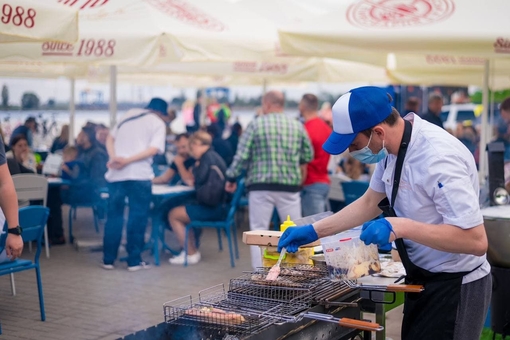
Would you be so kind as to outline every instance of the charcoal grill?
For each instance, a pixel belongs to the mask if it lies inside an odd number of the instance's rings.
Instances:
[[[359,291],[342,282],[331,282],[325,278],[326,272],[301,266],[298,273],[282,269],[282,273],[278,281],[268,282],[264,280],[269,268],[262,268],[255,272],[245,273],[241,276],[230,280],[228,293],[222,284],[200,292],[198,302],[194,303],[190,296],[168,302],[164,307],[168,334],[173,334],[168,339],[209,339],[213,340],[242,339],[250,340],[267,339],[349,339],[360,336],[369,340],[371,332],[362,331],[363,327],[358,324],[356,329],[343,327],[337,322],[357,322],[348,320],[360,318],[359,298]],[[208,318],[209,308],[216,308],[226,313],[225,320],[219,315],[214,321]],[[233,324],[228,317],[229,313],[242,315],[244,322]],[[204,312],[190,317],[189,310]]]
[[[340,340],[357,339],[371,339],[372,332],[364,329],[364,325],[360,325],[361,307],[360,289],[351,287],[344,282],[332,282],[326,278],[327,273],[301,265],[298,274],[282,270],[281,279],[275,282],[263,282],[269,268],[262,268],[255,272],[247,272],[237,278],[231,279],[227,291],[222,284],[201,291],[195,301],[190,295],[164,303],[165,322],[146,330],[127,336],[124,340],[139,340],[143,339],[166,340],[291,340],[322,339]],[[211,318],[211,310],[225,314]],[[348,328],[340,325],[356,321],[358,325],[347,324]],[[373,331],[375,324],[367,322]],[[236,313],[234,320],[231,313]]]

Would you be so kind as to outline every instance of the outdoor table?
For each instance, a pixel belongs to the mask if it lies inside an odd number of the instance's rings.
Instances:
[[[47,177],[47,179],[49,187],[56,187],[64,185],[69,185],[72,183],[68,180],[65,180],[59,177]]]
[[[164,226],[159,215],[161,212],[161,205],[166,199],[178,197],[184,199],[193,195],[195,191],[194,188],[182,185],[168,186],[170,185],[152,185],[152,200],[153,204],[152,215],[152,225],[151,236],[152,248],[154,259],[154,264],[159,267],[160,263],[160,250],[161,252],[160,242],[164,244]],[[174,255],[178,254],[169,249]]]

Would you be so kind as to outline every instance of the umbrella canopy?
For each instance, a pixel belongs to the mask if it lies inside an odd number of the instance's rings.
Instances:
[[[9,49],[0,50],[0,60],[17,61],[35,61],[113,65],[125,65],[138,66],[151,64],[157,61],[238,60],[257,60],[274,55],[277,48],[277,30],[262,18],[252,15],[245,10],[223,0],[127,0],[119,1],[97,0],[59,0],[59,5],[63,8],[79,8],[80,12],[79,28],[80,32],[79,40],[73,44],[51,41],[40,43],[12,43]],[[44,3],[52,3],[56,0],[38,0]]]
[[[64,7],[54,3],[45,3],[44,1],[30,0],[0,0],[1,17],[0,24],[0,43],[42,41],[52,39],[72,43],[77,41],[78,37],[78,10]]]
[[[184,62],[162,63],[147,67],[136,67],[122,66],[118,67],[119,79],[135,81],[142,78],[172,79],[178,75],[191,77],[210,77],[220,79],[226,76],[230,85],[253,85],[262,84],[266,82],[275,83],[316,82],[360,82],[370,84],[387,84],[390,80],[384,68],[366,64],[322,58],[274,57],[265,61]],[[88,74],[107,76],[108,71],[103,68],[96,68]]]
[[[508,58],[510,54],[510,23],[507,19],[507,14],[510,9],[510,4],[505,0],[493,0],[489,2],[442,0],[416,0],[396,1],[378,0],[374,1],[360,0],[339,2],[337,9],[315,20],[305,23],[282,28],[279,34],[283,50],[294,55],[319,56],[351,59],[385,66],[387,61],[387,53],[399,53],[433,55],[473,56],[483,58]]]
[[[283,51],[293,55],[341,58],[386,66],[390,77],[400,83],[459,85],[483,85],[483,73],[486,59],[491,59],[492,84],[494,88],[504,88],[510,86],[510,24],[505,18],[510,5],[506,0],[495,0],[488,2],[480,2],[445,0],[435,1],[427,0],[385,1],[350,0],[337,4],[335,9],[317,19],[311,19],[299,25],[289,25],[280,29],[279,34]],[[476,23],[491,23],[483,26]]]

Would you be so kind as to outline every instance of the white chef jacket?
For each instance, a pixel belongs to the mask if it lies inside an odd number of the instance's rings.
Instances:
[[[409,218],[420,222],[432,224],[449,224],[464,229],[472,228],[483,223],[483,218],[479,206],[479,181],[475,161],[469,150],[456,138],[444,130],[420,118],[415,113],[409,113],[404,119],[413,122],[412,134],[405,158],[398,191],[394,206],[397,216]],[[480,256],[443,252],[409,240],[403,239],[410,259],[416,265],[431,272],[455,272],[470,271],[479,266],[479,268],[463,278],[463,283],[471,282],[486,276],[490,271],[490,266],[486,259],[486,255]],[[397,156],[389,155],[386,159],[378,163],[369,186],[377,192],[386,194],[390,199],[393,185],[393,177]]]

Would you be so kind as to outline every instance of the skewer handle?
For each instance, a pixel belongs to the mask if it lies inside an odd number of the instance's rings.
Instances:
[[[379,331],[383,330],[383,327],[376,323],[354,319],[348,318],[341,318],[338,322],[340,326],[362,330],[369,331]]]
[[[425,289],[422,285],[417,285],[397,284],[391,284],[386,287],[386,291],[397,292],[420,293]]]

